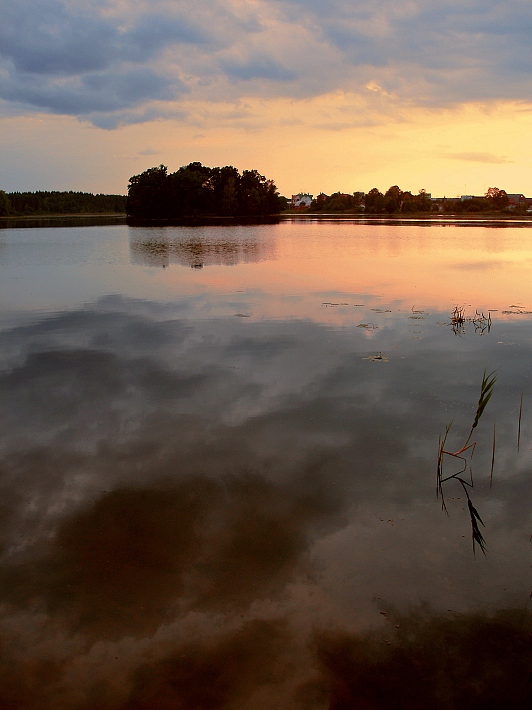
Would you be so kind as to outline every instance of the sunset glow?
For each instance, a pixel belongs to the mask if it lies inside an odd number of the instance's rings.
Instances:
[[[281,193],[385,190],[393,183],[413,192],[423,188],[435,195],[481,194],[495,184],[509,192],[532,193],[531,152],[527,138],[532,128],[531,84],[527,49],[532,10],[528,2],[457,2],[445,5],[431,1],[365,3],[338,0],[325,4],[293,0],[224,2],[209,0],[198,7],[190,2],[142,2],[106,0],[98,3],[24,0],[7,4],[0,34],[0,142],[3,190],[69,189],[125,193],[129,176],[164,162],[172,170],[197,159],[207,165],[233,164],[240,169],[255,168],[275,180]]]
[[[187,253],[202,243],[203,233],[201,229],[188,239],[175,232],[180,242],[173,242],[171,232],[162,237],[154,259],[148,249],[133,247],[133,263],[155,267],[135,278],[130,292],[150,297],[158,290],[196,295],[213,291],[225,294],[245,293],[253,305],[246,315],[255,320],[297,317],[335,325],[351,325],[370,320],[386,321],[386,314],[375,315],[371,308],[390,309],[394,312],[424,309],[449,314],[455,305],[464,306],[469,313],[497,311],[497,319],[509,319],[503,312],[516,304],[528,311],[532,300],[532,286],[528,277],[532,261],[532,253],[526,238],[528,230],[512,227],[504,229],[504,242],[500,240],[498,231],[489,226],[460,228],[441,225],[371,225],[340,223],[314,225],[310,236],[308,225],[301,221],[256,229],[247,246],[247,254],[238,258],[238,269],[233,268],[234,257],[226,259],[204,255],[205,269],[191,269]],[[243,227],[224,233],[225,242],[234,244],[234,254],[245,240]],[[221,314],[208,312],[205,317]]]

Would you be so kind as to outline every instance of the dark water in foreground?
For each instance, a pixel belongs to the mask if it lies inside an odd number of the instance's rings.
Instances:
[[[480,224],[472,227],[296,222],[275,225],[207,228],[135,228],[123,226],[5,229],[0,232],[2,441],[0,479],[0,707],[39,709],[171,709],[530,708],[532,551],[531,547],[532,341],[532,230]],[[498,370],[494,393],[471,439],[478,444],[464,476],[473,475],[471,498],[485,525],[486,554],[472,548],[472,531],[464,488],[454,479],[444,483],[448,516],[435,496],[438,438],[452,419],[448,450],[460,450],[474,419],[483,371]],[[467,320],[453,328],[450,317],[455,306],[462,306]],[[447,456],[446,476],[460,470],[461,461]],[[494,424],[497,438],[491,487],[490,482]]]

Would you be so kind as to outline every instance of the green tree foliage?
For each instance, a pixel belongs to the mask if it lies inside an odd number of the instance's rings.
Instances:
[[[27,215],[60,214],[125,213],[126,197],[122,195],[109,195],[78,192],[39,191],[37,192],[18,192],[8,193],[7,198],[10,205],[9,213],[14,216]],[[2,213],[2,199],[0,195],[0,216]]]
[[[241,175],[238,170],[232,166],[210,168],[198,162],[194,162],[180,168],[174,173],[168,174],[167,167],[163,165],[149,169],[138,175],[132,176],[129,181],[127,205],[127,215],[139,218],[158,219],[203,216],[264,216],[281,212],[281,201],[274,182],[265,178],[255,170],[243,171]]]

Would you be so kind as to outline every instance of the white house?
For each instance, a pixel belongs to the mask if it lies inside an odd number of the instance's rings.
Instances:
[[[313,195],[306,193],[299,193],[292,196],[290,202],[290,207],[294,208],[303,207],[309,207],[313,199]]]

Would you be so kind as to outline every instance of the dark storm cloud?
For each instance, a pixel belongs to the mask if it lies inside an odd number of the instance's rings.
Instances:
[[[363,91],[366,83],[374,80],[387,92],[415,104],[443,105],[468,100],[529,99],[532,91],[528,40],[532,26],[532,10],[528,3],[472,0],[443,4],[429,0],[405,1],[312,3],[287,0],[246,5],[222,3],[212,0],[199,6],[184,2],[169,5],[160,1],[147,8],[129,2],[119,5],[67,4],[58,0],[5,3],[0,31],[1,77],[0,96],[7,101],[86,118],[105,127],[167,115],[163,104],[180,100],[187,86],[192,99],[230,101],[250,94],[264,98],[279,96],[311,97],[339,89]],[[153,100],[163,103],[147,112],[141,107]]]

